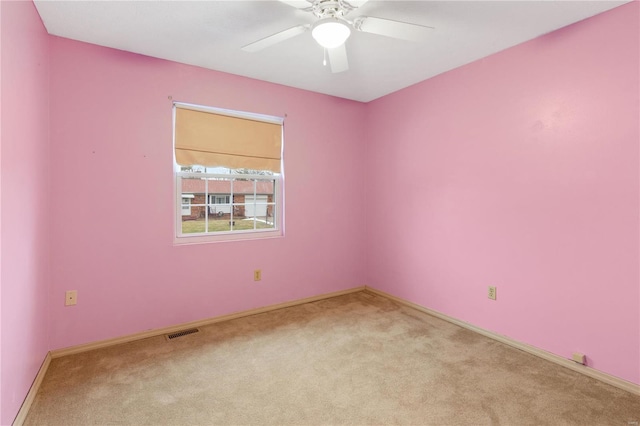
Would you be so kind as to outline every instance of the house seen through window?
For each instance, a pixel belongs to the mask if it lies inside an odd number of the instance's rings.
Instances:
[[[282,120],[277,118],[184,104],[174,103],[174,129],[176,193],[176,243],[245,238],[255,238],[282,235]]]

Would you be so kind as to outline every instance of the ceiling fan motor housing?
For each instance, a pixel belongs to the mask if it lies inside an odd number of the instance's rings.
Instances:
[[[338,18],[342,17],[348,13],[356,8],[347,2],[343,0],[317,0],[313,2],[312,8],[314,15],[320,18],[329,18],[333,17]]]

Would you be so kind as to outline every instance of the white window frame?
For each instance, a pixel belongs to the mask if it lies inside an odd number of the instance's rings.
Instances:
[[[174,144],[174,207],[174,244],[178,245],[241,240],[248,240],[284,237],[284,160],[281,165],[281,173],[270,175],[224,174],[185,172],[181,171],[181,166],[176,163],[175,156],[175,105],[201,111],[280,124],[283,130],[282,139],[282,158],[284,159],[284,127],[282,118],[263,115],[181,103],[174,103],[173,114]],[[220,178],[231,179],[235,178],[255,180],[265,180],[274,181],[273,207],[274,223],[274,228],[268,229],[236,230],[211,233],[182,234],[182,179],[187,177],[206,178]],[[229,221],[233,222],[233,215],[234,207],[233,190],[230,195],[231,217]],[[208,196],[204,199],[206,204],[205,212],[209,206]]]
[[[237,174],[219,174],[184,172],[176,172],[176,200],[175,244],[190,244],[204,242],[272,238],[283,236],[282,191],[282,180],[281,175],[259,175]],[[203,233],[182,234],[182,182],[184,178],[220,178],[232,180],[239,179],[244,179],[257,181],[261,180],[274,181],[274,187],[273,202],[267,204],[274,206],[274,213],[273,228],[265,229],[237,230]],[[232,228],[234,221],[234,204],[231,200],[233,199],[233,183],[230,196],[230,203],[222,206],[230,206],[230,220]],[[209,201],[209,195],[218,195],[208,193],[204,201]],[[206,202],[205,210],[211,205]],[[254,183],[254,197],[256,192]],[[210,215],[206,215],[205,222]]]

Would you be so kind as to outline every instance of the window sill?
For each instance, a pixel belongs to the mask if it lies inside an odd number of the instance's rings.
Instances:
[[[174,246],[215,243],[234,241],[240,241],[257,240],[279,238],[284,236],[282,230],[273,230],[275,231],[251,232],[244,232],[238,231],[213,235],[199,235],[174,237]]]

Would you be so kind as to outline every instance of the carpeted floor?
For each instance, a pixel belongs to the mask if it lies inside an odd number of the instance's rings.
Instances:
[[[200,332],[170,341],[157,337],[53,360],[25,423],[29,425],[304,425],[388,425],[629,425],[640,420],[640,397],[602,383],[382,297],[362,292],[203,327]]]

